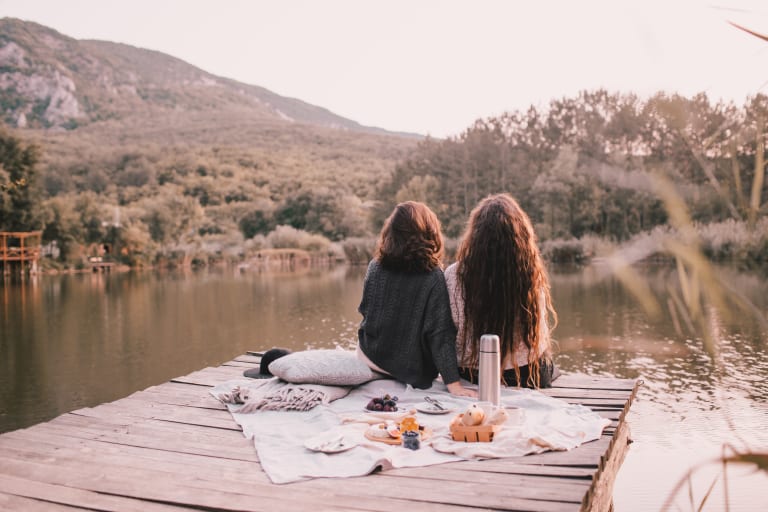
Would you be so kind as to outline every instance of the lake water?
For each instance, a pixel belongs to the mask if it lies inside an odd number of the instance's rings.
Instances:
[[[25,280],[0,280],[0,432],[26,427],[74,409],[100,404],[207,366],[215,366],[247,351],[280,346],[296,350],[308,348],[353,347],[360,318],[357,310],[365,268],[338,268],[295,275],[240,274],[232,270],[43,276]],[[745,310],[715,324],[721,341],[719,357],[725,372],[717,372],[713,360],[698,338],[677,330],[668,311],[651,320],[618,280],[598,266],[575,270],[554,269],[551,274],[554,303],[559,315],[557,364],[565,371],[644,380],[629,416],[633,442],[616,481],[613,503],[617,512],[658,510],[678,480],[692,467],[718,456],[724,444],[768,453],[768,365],[766,329]],[[749,468],[728,467],[728,496],[731,511],[762,510],[768,496],[768,477]],[[692,480],[693,506],[686,486],[680,493],[675,510],[696,510],[713,481],[719,477],[703,510],[723,510],[725,497],[719,465],[713,464],[696,471]],[[768,308],[768,279],[722,268],[726,281],[766,315]],[[668,287],[678,281],[674,267],[647,267],[639,270],[665,308]]]

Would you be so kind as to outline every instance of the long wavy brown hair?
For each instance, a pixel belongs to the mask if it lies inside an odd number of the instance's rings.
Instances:
[[[552,315],[552,327],[556,326],[557,316],[552,305],[548,278],[530,219],[513,198],[505,193],[484,198],[471,212],[468,225],[457,253],[457,281],[464,300],[464,323],[460,337],[460,353],[469,359],[463,362],[471,368],[478,368],[478,344],[482,334],[497,334],[500,339],[502,374],[507,356],[511,354],[518,385],[520,382],[520,371],[513,352],[521,343],[529,349],[529,385],[538,388],[540,383],[540,370],[539,353],[543,343],[541,328],[548,312]],[[552,359],[548,344],[543,356],[548,360]]]
[[[383,267],[392,270],[415,273],[420,272],[428,272],[441,265],[443,253],[443,240],[440,223],[436,215],[424,203],[408,201],[397,205],[385,222],[380,234],[375,253],[375,257]]]

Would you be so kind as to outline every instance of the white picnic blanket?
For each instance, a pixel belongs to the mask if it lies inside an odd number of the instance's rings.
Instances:
[[[241,426],[246,437],[252,438],[262,467],[274,484],[280,484],[320,477],[348,477],[365,475],[377,469],[417,467],[468,459],[518,456],[550,450],[567,450],[599,438],[603,430],[610,422],[583,406],[569,404],[534,390],[520,389],[502,389],[502,406],[523,408],[526,412],[520,422],[509,421],[491,443],[469,443],[452,441],[448,427],[450,420],[476,400],[451,396],[441,382],[436,381],[430,390],[418,390],[392,380],[377,380],[353,389],[344,397],[305,411],[285,411],[263,410],[245,414],[237,411],[243,405],[227,404],[234,419]],[[366,439],[364,433],[370,422],[384,421],[364,409],[370,399],[386,393],[399,397],[398,407],[405,410],[425,406],[424,396],[429,396],[456,407],[456,413],[441,415],[416,414],[419,423],[433,430],[432,438],[422,441],[420,450],[411,450]],[[354,448],[338,453],[328,454],[307,449],[304,442],[325,435],[341,435],[347,444],[357,444]],[[247,379],[226,382],[213,388],[210,392],[217,397],[248,386],[260,387],[263,381]],[[269,386],[280,385],[276,378]]]

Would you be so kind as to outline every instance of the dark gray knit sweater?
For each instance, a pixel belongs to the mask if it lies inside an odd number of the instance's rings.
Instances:
[[[384,268],[374,259],[369,265],[365,279],[362,299],[358,310],[363,316],[358,333],[360,350],[375,364],[400,381],[422,389],[429,388],[439,371],[445,384],[449,384],[459,380],[455,347],[456,329],[452,319],[448,294],[442,270],[437,268],[427,273],[408,273],[393,271]]]

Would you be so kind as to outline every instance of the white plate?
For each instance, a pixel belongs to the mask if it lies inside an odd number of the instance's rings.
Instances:
[[[433,405],[429,404],[420,405],[416,407],[417,411],[427,414],[437,415],[446,414],[453,412],[457,409],[457,407],[441,402],[445,409],[439,409]]]
[[[403,417],[407,416],[409,413],[409,411],[403,408],[399,407],[397,411],[379,411],[371,410],[364,408],[364,411],[374,417],[385,419],[391,419]]]
[[[306,440],[304,445],[308,450],[331,454],[338,453],[348,450],[358,445],[354,442],[346,438],[341,434],[331,431],[327,431]]]

